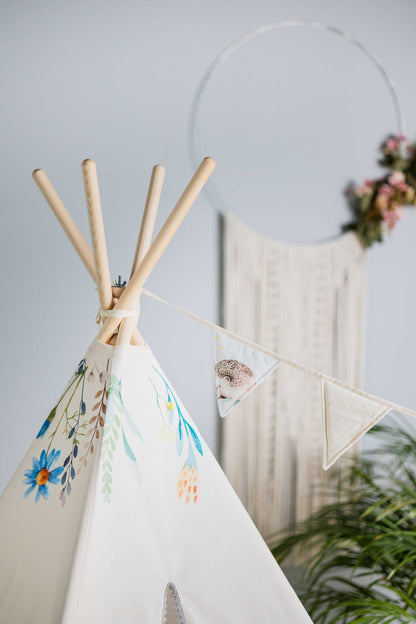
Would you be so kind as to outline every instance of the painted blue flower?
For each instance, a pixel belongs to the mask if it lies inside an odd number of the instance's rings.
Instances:
[[[25,471],[25,479],[23,480],[23,484],[29,485],[23,496],[28,497],[35,488],[38,488],[36,493],[35,500],[36,504],[42,495],[44,499],[48,499],[49,494],[47,484],[57,484],[59,481],[59,475],[63,472],[64,468],[63,466],[58,467],[51,470],[52,465],[57,461],[60,455],[60,451],[55,451],[53,448],[47,456],[45,450],[42,450],[39,460],[35,457],[32,458],[32,469]]]

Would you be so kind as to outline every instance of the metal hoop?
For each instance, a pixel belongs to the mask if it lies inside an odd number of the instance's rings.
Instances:
[[[217,69],[231,57],[238,49],[251,40],[268,32],[289,27],[309,27],[328,31],[341,37],[353,45],[369,59],[380,73],[387,86],[393,101],[398,131],[401,135],[406,133],[405,115],[399,101],[398,95],[393,81],[378,58],[369,51],[364,45],[349,34],[336,27],[319,22],[303,20],[287,20],[264,25],[248,32],[239,37],[230,44],[216,57],[203,76],[193,98],[189,117],[188,130],[188,148],[193,168],[198,162],[196,143],[196,130],[200,105],[205,88],[207,84]],[[217,209],[222,212],[225,207],[225,203],[211,180],[204,190],[211,198]]]

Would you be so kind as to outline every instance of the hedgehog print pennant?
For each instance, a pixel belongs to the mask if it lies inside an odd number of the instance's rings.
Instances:
[[[276,369],[279,364],[278,360],[264,353],[218,331],[215,331],[215,375],[217,402],[220,416],[224,417],[255,388],[261,384],[272,371]]]

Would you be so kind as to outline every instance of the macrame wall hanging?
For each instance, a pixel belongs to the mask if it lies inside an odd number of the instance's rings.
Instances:
[[[308,246],[293,246],[265,239],[230,214],[225,217],[224,300],[224,325],[268,346],[290,353],[292,357],[355,385],[360,385],[363,341],[363,315],[366,277],[366,254],[354,233],[348,233],[328,243]],[[336,485],[342,471],[343,462],[324,474],[322,470],[322,440],[321,385],[317,379],[306,379],[298,371],[281,367],[235,409],[235,414],[224,421],[222,458],[225,471],[261,532],[266,537],[297,520],[303,519],[328,500],[329,483]]]
[[[265,238],[243,223],[234,214],[224,211],[224,201],[212,183],[206,190],[212,203],[223,213],[223,323],[228,329],[273,349],[283,351],[296,359],[356,386],[361,385],[366,279],[366,250],[354,232],[347,232],[328,242],[311,245],[292,245]],[[341,461],[327,473],[322,471],[321,385],[317,379],[307,379],[294,369],[279,367],[257,390],[246,398],[223,423],[221,456],[225,472],[263,536],[270,541],[277,532],[302,519],[331,500],[329,492],[342,476],[345,462]],[[404,133],[404,116],[392,81],[379,61],[359,42],[337,28],[316,22],[286,21],[267,25],[247,33],[228,46],[213,62],[201,80],[193,101],[190,118],[189,144],[192,160],[196,162],[198,153],[196,133],[199,123],[199,109],[204,90],[213,73],[239,48],[252,39],[267,32],[287,27],[310,27],[332,32],[350,42],[370,59],[385,80],[393,100],[399,133]]]

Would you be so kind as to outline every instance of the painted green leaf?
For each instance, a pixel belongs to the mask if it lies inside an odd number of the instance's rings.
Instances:
[[[136,462],[136,458],[130,446],[127,441],[124,431],[122,432],[124,445],[127,456],[134,462]]]

